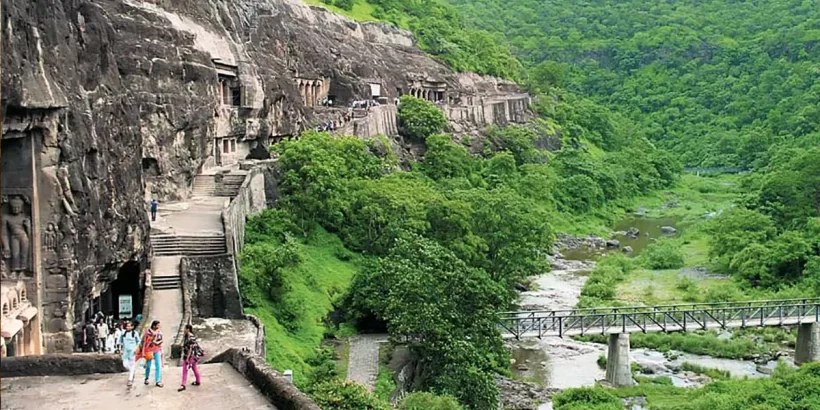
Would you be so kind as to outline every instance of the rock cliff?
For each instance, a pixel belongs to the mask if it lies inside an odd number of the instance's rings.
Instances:
[[[402,94],[412,94],[438,102],[453,121],[454,130],[523,120],[528,100],[512,83],[471,75],[459,75],[419,51],[409,33],[377,23],[360,24],[296,0],[7,0],[2,7],[2,105],[4,110],[2,144],[2,213],[15,242],[29,244],[4,257],[3,275],[26,279],[40,309],[47,351],[69,351],[71,322],[86,310],[89,298],[99,294],[126,266],[132,270],[144,270],[149,251],[145,199],[173,200],[188,196],[194,176],[208,168],[229,165],[244,158],[265,158],[270,143],[335,118],[342,122],[350,102],[375,98],[390,106]],[[394,108],[385,107],[377,117],[367,115],[342,125],[362,136],[395,130]]]

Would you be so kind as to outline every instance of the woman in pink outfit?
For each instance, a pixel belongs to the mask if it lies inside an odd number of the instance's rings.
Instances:
[[[198,368],[198,363],[205,354],[203,350],[198,344],[197,340],[193,332],[192,325],[189,324],[185,326],[184,337],[182,352],[182,378],[181,387],[177,390],[180,392],[186,390],[188,371],[189,366],[193,371],[195,380],[191,385],[198,386],[201,384],[200,374]]]

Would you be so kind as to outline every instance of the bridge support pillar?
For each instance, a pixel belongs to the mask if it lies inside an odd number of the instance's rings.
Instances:
[[[820,323],[813,323],[811,324],[803,324],[799,325],[798,330],[794,360],[797,365],[812,362],[820,361]]]
[[[618,334],[609,334],[606,376],[606,381],[615,387],[632,386],[634,382],[632,376],[629,358],[630,344],[629,333],[622,333]]]

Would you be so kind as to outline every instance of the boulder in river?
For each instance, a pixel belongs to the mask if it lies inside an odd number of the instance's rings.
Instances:
[[[619,248],[620,246],[620,241],[613,239],[611,239],[606,241],[606,247],[609,248]]]
[[[676,228],[669,226],[662,226],[661,228],[661,232],[664,234],[674,234],[677,232]]]
[[[638,228],[632,227],[626,232],[626,236],[632,239],[637,239],[640,233],[640,231]]]
[[[630,246],[625,246],[627,247],[623,247],[622,250],[623,252],[628,254],[633,252],[633,248]]]

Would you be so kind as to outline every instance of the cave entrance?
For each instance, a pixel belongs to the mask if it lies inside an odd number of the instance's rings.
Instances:
[[[124,264],[119,270],[116,279],[112,281],[108,288],[101,296],[102,311],[107,316],[113,316],[117,319],[130,319],[142,313],[143,297],[144,293],[140,286],[140,266],[138,262],[131,261]]]

